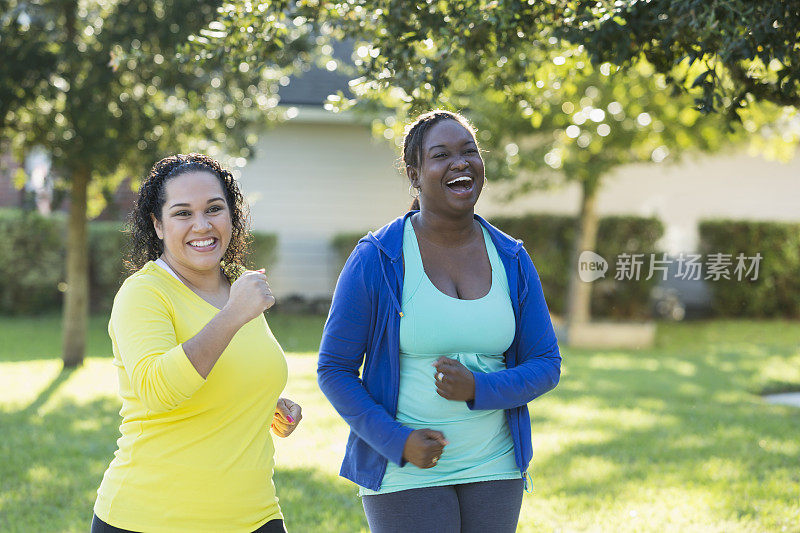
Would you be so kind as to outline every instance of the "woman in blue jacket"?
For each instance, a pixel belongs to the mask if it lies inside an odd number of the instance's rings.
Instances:
[[[368,522],[373,532],[513,532],[517,525],[527,470],[532,456],[530,420],[526,404],[555,387],[560,375],[561,358],[538,275],[521,242],[502,233],[473,212],[485,180],[484,166],[472,127],[461,115],[435,110],[419,117],[405,137],[403,157],[410,185],[418,194],[410,212],[361,239],[349,258],[339,278],[320,348],[317,380],[322,390],[351,429],[340,474],[358,484]]]

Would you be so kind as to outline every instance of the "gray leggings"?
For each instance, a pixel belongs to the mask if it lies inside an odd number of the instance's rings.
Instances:
[[[392,493],[362,496],[362,501],[366,516],[372,533],[404,533],[411,531],[418,533],[514,533],[518,522],[523,493],[524,479],[488,481],[404,490]]]

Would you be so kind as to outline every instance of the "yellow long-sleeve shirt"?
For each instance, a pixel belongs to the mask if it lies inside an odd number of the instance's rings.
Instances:
[[[261,315],[240,328],[205,380],[197,372],[182,349],[182,343],[196,335],[219,311],[152,261],[125,281],[115,298],[109,326],[122,401],[119,447],[102,480],[94,509],[98,517],[113,526],[136,531],[157,532],[252,532],[271,519],[282,518],[272,479],[274,464],[274,449],[269,428],[277,400],[287,381],[287,365],[281,348]]]

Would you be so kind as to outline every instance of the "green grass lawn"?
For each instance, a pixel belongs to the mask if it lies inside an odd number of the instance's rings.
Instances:
[[[560,387],[532,404],[535,491],[524,498],[519,531],[800,531],[800,409],[765,404],[758,395],[762,391],[800,390],[800,323],[727,321],[660,325],[657,345],[653,350],[631,351],[566,350]],[[57,355],[60,342],[59,317],[1,319],[0,328],[0,532],[87,531],[96,489],[115,448],[119,422],[115,380],[103,316],[92,320],[86,365],[75,371],[62,373]],[[304,405],[304,422],[288,440],[276,439],[277,463],[276,483],[290,532],[367,531],[355,486],[337,475],[348,430],[316,388],[315,353],[323,318],[273,314],[268,321],[287,352],[290,376],[286,394]]]

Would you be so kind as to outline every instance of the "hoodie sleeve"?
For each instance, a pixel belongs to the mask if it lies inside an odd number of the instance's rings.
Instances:
[[[508,409],[522,406],[551,390],[556,386],[560,378],[561,356],[547,306],[543,294],[540,280],[530,257],[524,249],[520,251],[520,285],[528,289],[521,294],[516,338],[517,352],[517,367],[490,373],[473,373],[475,380],[475,399],[467,403],[469,408],[477,410]]]
[[[329,315],[323,330],[317,372],[319,386],[330,402],[357,435],[384,457],[402,466],[405,462],[402,457],[405,443],[412,430],[396,421],[365,389],[359,373],[374,323],[373,316],[374,298],[368,282],[369,268],[364,256],[365,245],[357,247],[349,258],[343,269],[336,286]]]

